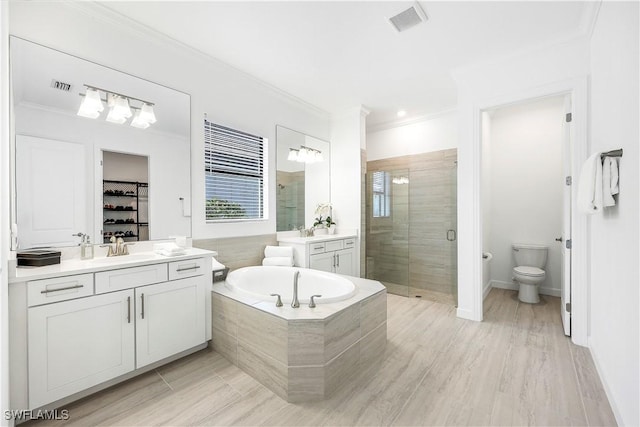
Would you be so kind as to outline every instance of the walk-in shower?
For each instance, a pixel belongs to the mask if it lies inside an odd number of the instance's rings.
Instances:
[[[388,292],[404,296],[419,297],[457,305],[457,150],[449,149],[429,153],[378,160],[367,162],[366,197],[366,277],[381,281],[387,288]]]

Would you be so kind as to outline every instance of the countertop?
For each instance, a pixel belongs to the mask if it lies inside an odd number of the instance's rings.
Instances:
[[[354,238],[358,237],[354,234],[335,234],[333,235],[323,235],[307,237],[282,237],[278,239],[278,242],[291,243],[301,244],[322,242],[327,241],[338,240],[348,238]]]
[[[115,269],[177,261],[206,256],[216,256],[217,252],[194,248],[187,248],[185,255],[173,256],[169,257],[157,254],[153,251],[133,253],[127,255],[111,257],[98,257],[88,260],[72,259],[68,260],[64,260],[59,264],[40,267],[25,267],[21,266],[10,270],[9,283],[15,283],[46,278],[77,274],[90,273]]]

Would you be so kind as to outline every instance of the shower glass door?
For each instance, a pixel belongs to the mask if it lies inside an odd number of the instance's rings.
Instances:
[[[409,294],[409,169],[399,169],[397,170],[379,170],[367,172],[367,183],[366,204],[367,218],[366,225],[367,229],[366,248],[366,277],[383,283],[387,288],[388,292],[405,296]]]

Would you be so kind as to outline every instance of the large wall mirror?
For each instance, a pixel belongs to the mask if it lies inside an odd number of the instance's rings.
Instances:
[[[286,231],[312,227],[314,221],[316,205],[330,202],[330,143],[278,125],[276,129],[277,145],[277,177],[276,181],[277,207],[277,231]]]
[[[11,36],[10,43],[13,120],[14,190],[12,196],[12,223],[17,224],[17,236],[12,243],[12,249],[54,246],[76,246],[80,241],[74,234],[80,233],[89,234],[94,243],[102,243],[112,236],[122,237],[127,241],[163,239],[173,235],[191,236],[190,204],[191,200],[190,119],[190,97],[186,94],[74,56]]]

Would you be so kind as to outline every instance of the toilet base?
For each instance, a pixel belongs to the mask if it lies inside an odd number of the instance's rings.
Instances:
[[[518,296],[520,301],[522,302],[534,304],[539,303],[540,299],[539,298],[539,294],[538,285],[525,284],[521,283],[519,285],[519,292]]]

